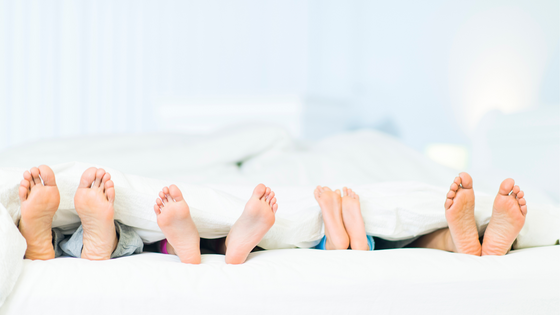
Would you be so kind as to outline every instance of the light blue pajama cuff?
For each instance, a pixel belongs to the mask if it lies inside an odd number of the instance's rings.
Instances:
[[[368,243],[370,250],[371,251],[375,249],[375,242],[373,238],[373,236],[367,235],[366,235]],[[321,240],[318,245],[314,247],[316,249],[325,250],[326,242],[326,234]]]

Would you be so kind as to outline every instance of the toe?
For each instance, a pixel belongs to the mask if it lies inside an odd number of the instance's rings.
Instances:
[[[93,182],[94,182],[97,169],[94,167],[90,167],[92,168],[89,168],[83,173],[80,181],[79,188],[91,188]]]
[[[31,175],[35,185],[42,185],[42,182],[39,173],[39,169],[37,167],[33,167],[30,171]]]
[[[455,176],[453,183],[457,184],[458,186],[461,185],[461,177],[457,176],[456,178]]]
[[[168,187],[164,187],[162,190],[163,193],[166,199],[165,202],[170,202],[175,200],[170,196],[169,188]]]
[[[449,199],[453,199],[456,196],[456,192],[452,190],[450,190],[447,195],[448,200]]]
[[[328,192],[332,191],[329,187],[325,186],[323,186],[322,189],[323,192],[327,191]]]
[[[270,202],[270,205],[273,206],[275,205],[277,200],[275,199],[277,198],[272,198]]]
[[[163,207],[164,206],[162,200],[158,198],[156,200],[156,205],[160,207]]]
[[[446,199],[444,206],[445,210],[447,210],[452,206],[453,202],[453,200],[451,199]]]
[[[50,167],[46,165],[42,165],[38,168],[41,177],[45,186],[56,186],[55,176],[54,173]]]
[[[111,178],[111,177],[109,173],[105,173],[105,174],[102,178],[100,187],[103,191],[105,188],[107,180],[108,182]]]
[[[507,196],[513,189],[515,183],[513,179],[509,178],[507,179],[505,179],[501,184],[499,190],[499,194]]]
[[[24,179],[20,182],[20,186],[26,187],[24,188],[27,190],[29,190],[30,186],[30,182],[28,180]]]
[[[278,208],[278,204],[277,203],[273,205],[272,208],[274,212],[275,214]]]
[[[348,188],[347,187],[343,187],[342,192],[343,190],[343,196],[348,196]]]
[[[160,191],[159,194],[160,199],[161,199],[164,204],[168,203],[168,201],[166,195],[162,192],[164,191]]]
[[[255,188],[252,195],[252,198],[261,199],[264,195],[266,192],[267,188],[264,184],[260,184],[255,187]]]
[[[271,202],[270,201],[275,197],[275,194],[272,190],[271,192],[267,197],[267,201]]]
[[[522,205],[521,207],[520,205],[520,209],[523,215],[526,216],[527,212],[527,207],[526,205]]]
[[[524,192],[523,191],[519,191],[517,194],[517,196],[518,200],[520,198],[524,198]]]
[[[102,169],[99,169],[96,171],[95,178],[93,186],[96,187],[100,187],[102,180],[106,172]]]
[[[175,185],[171,185],[170,187],[169,185],[169,194],[174,200],[178,202],[184,200],[182,193],[179,188]]]
[[[518,202],[520,206],[526,205],[526,200],[524,198],[520,198],[519,200],[518,198]]]
[[[314,195],[316,200],[320,199],[319,198],[320,191],[319,193],[319,188],[316,188],[314,191]]]
[[[455,182],[451,184],[450,189],[451,191],[455,191],[455,192],[457,191],[459,187],[458,184],[456,184]]]
[[[21,202],[25,201],[27,199],[29,188],[29,182],[25,179],[21,181],[19,189],[19,197]]]
[[[161,213],[160,207],[158,205],[154,205],[154,213],[155,211],[156,215],[160,215]]]
[[[471,176],[467,173],[465,172],[463,172],[459,174],[459,176],[461,179],[461,186],[466,189],[471,189],[472,187],[472,180]]]
[[[28,181],[30,186],[28,187],[30,188],[34,186],[35,185],[32,177],[29,171],[26,170],[23,175],[24,179]]]
[[[108,201],[112,203],[114,202],[115,198],[115,191],[114,184],[112,180],[108,180],[105,184],[105,193]]]
[[[515,185],[513,188],[512,193],[516,195],[520,192],[520,190],[519,186]]]
[[[341,195],[341,191],[338,189],[337,189],[334,191],[335,193],[336,194],[339,196]]]

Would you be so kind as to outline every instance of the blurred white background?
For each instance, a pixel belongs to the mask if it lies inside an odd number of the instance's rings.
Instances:
[[[487,135],[495,126],[500,133],[517,130],[507,148],[515,147],[514,154],[539,137],[542,147],[519,160],[511,160],[504,171],[515,175],[516,168],[531,169],[534,181],[542,180],[558,188],[560,174],[558,112],[560,101],[559,29],[560,1],[365,1],[300,1],[187,1],[171,0],[149,1],[16,1],[0,0],[0,149],[45,138],[100,134],[149,132],[167,130],[207,132],[241,117],[283,124],[298,138],[314,140],[347,130],[374,128],[395,135],[408,145],[449,166],[460,168],[486,169],[500,164],[499,154],[490,155],[496,146]],[[481,127],[488,132],[476,136]],[[508,115],[492,114],[496,109]],[[524,117],[534,117],[526,124]]]

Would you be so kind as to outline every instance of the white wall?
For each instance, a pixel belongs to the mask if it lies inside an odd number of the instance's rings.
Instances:
[[[496,108],[511,112],[552,104],[559,105],[559,1],[319,1],[260,1],[256,0],[236,1],[12,1],[0,1],[0,149],[40,138],[116,132],[143,132],[161,129],[154,117],[163,99],[210,95],[295,95],[307,100],[306,136],[315,138],[344,129],[375,127],[399,134],[406,143],[420,150],[430,143],[468,144],[471,131],[484,113]]]

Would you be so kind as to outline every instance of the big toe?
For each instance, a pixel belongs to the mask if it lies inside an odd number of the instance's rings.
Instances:
[[[508,194],[512,191],[515,184],[515,182],[513,179],[509,178],[507,179],[505,179],[501,184],[499,190],[499,194],[504,195],[510,195]]]
[[[472,187],[472,180],[471,176],[467,173],[465,172],[463,172],[459,174],[459,176],[461,179],[461,186],[466,189],[471,189]]]
[[[169,194],[172,198],[173,199],[178,202],[183,200],[183,197],[181,192],[179,188],[175,185],[171,185],[170,187],[169,185]]]
[[[252,198],[253,197],[254,198],[260,199],[266,193],[267,187],[263,184],[258,184],[255,188],[253,192]]]
[[[90,188],[93,183],[95,179],[97,168],[93,167],[90,167],[83,173],[80,181],[79,188]]]
[[[49,166],[45,165],[42,165],[38,167],[40,175],[43,180],[43,182],[45,186],[56,186],[55,176],[53,171]]]

